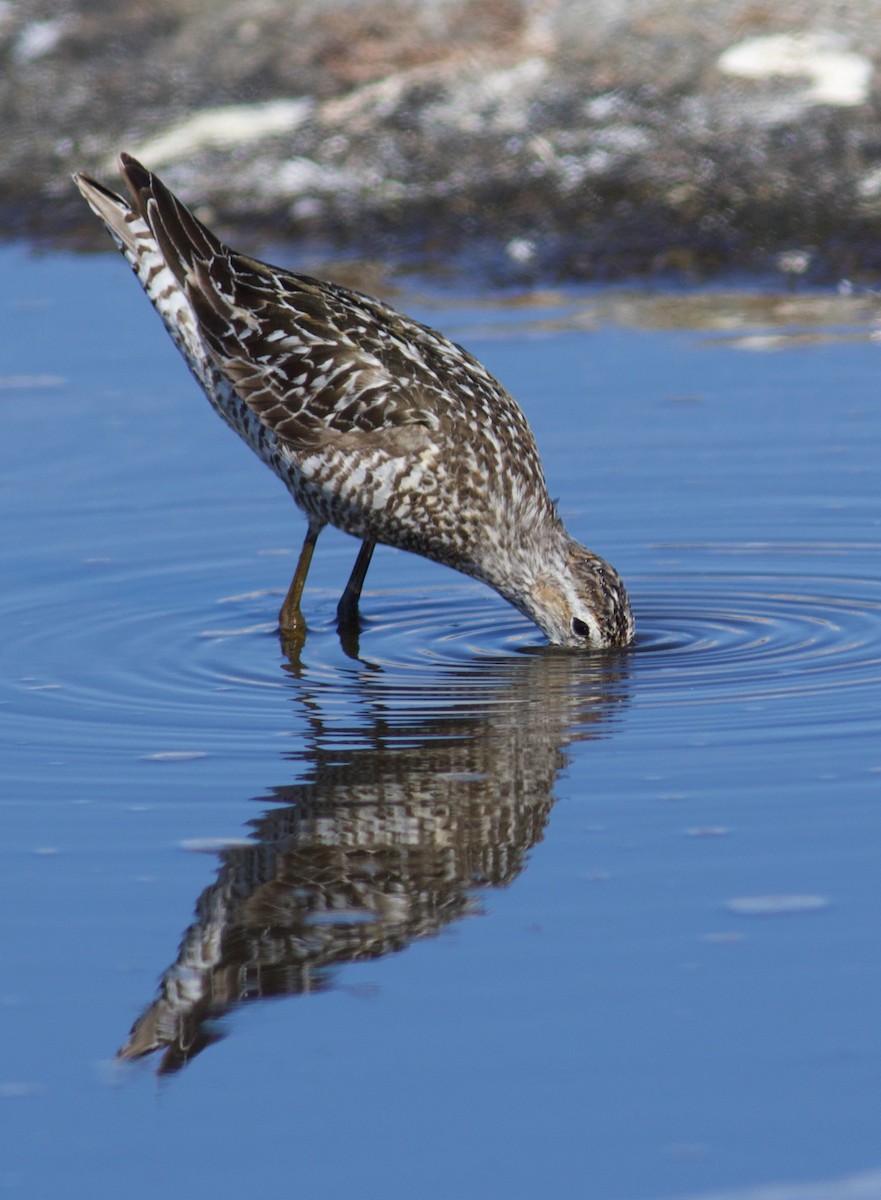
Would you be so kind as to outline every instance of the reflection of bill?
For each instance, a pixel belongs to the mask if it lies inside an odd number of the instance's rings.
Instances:
[[[606,735],[626,694],[626,659],[620,655],[586,657],[547,652],[495,661],[444,679],[428,696],[407,696],[409,714],[382,697],[382,680],[367,672],[360,695],[367,716],[355,729],[323,736],[320,690],[294,682],[309,713],[315,741],[297,758],[304,766],[304,782],[273,789],[273,806],[254,822],[253,844],[223,850],[217,879],[197,900],[197,921],[186,931],[176,962],[164,973],[158,998],[137,1020],[119,1056],[128,1060],[163,1049],[159,1071],[173,1072],[219,1036],[216,1021],[233,1007],[249,999],[324,990],[332,985],[331,966],[392,953],[475,910],[475,889],[508,885],[523,869],[528,850],[540,840],[551,809],[555,778],[566,762],[565,748],[570,742]]]

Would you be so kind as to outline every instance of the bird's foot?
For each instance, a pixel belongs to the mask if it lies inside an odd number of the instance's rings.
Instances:
[[[279,623],[278,634],[284,653],[290,658],[297,658],[306,640],[307,628],[306,621],[298,606],[289,606],[284,604],[279,614]]]

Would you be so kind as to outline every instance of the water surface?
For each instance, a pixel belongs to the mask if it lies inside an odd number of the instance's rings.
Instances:
[[[321,536],[304,601],[311,631],[299,654],[285,655],[274,625],[303,534],[303,521],[276,480],[212,414],[117,256],[34,258],[8,247],[0,255],[0,305],[7,334],[0,352],[0,605],[4,626],[0,713],[4,982],[0,1099],[7,1138],[0,1185],[14,1195],[156,1196],[158,1190],[344,1196],[658,1197],[860,1176],[862,1194],[881,1195],[881,958],[881,572],[877,307],[867,296],[567,292],[528,297],[458,297],[414,290],[397,301],[466,344],[516,393],[537,433],[551,488],[573,533],[617,565],[632,591],[639,633],[632,651],[583,657],[546,650],[537,631],[487,589],[412,556],[380,548],[366,583],[361,638],[340,643],[332,616],[357,546],[332,530]]]

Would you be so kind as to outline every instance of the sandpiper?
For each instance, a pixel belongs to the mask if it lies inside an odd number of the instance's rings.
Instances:
[[[300,602],[315,542],[327,523],[361,539],[360,551],[336,612],[341,623],[355,622],[363,583],[376,542],[399,547],[452,567],[487,584],[538,625],[552,643],[581,649],[628,645],[635,627],[625,587],[615,569],[568,534],[548,493],[532,431],[516,402],[475,358],[437,332],[358,292],[269,265],[232,250],[198,220],[159,178],[126,153],[118,161],[131,197],[129,202],[83,173],[74,176],[77,186],[125,256],[215,410],[278,475],[308,519],[306,538],[279,618],[282,634],[298,634],[305,628]]]

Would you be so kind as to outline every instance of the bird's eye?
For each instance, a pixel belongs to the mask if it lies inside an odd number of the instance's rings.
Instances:
[[[573,618],[572,623],[572,629],[574,634],[579,637],[589,640],[590,638],[590,628],[585,622],[578,618]]]

